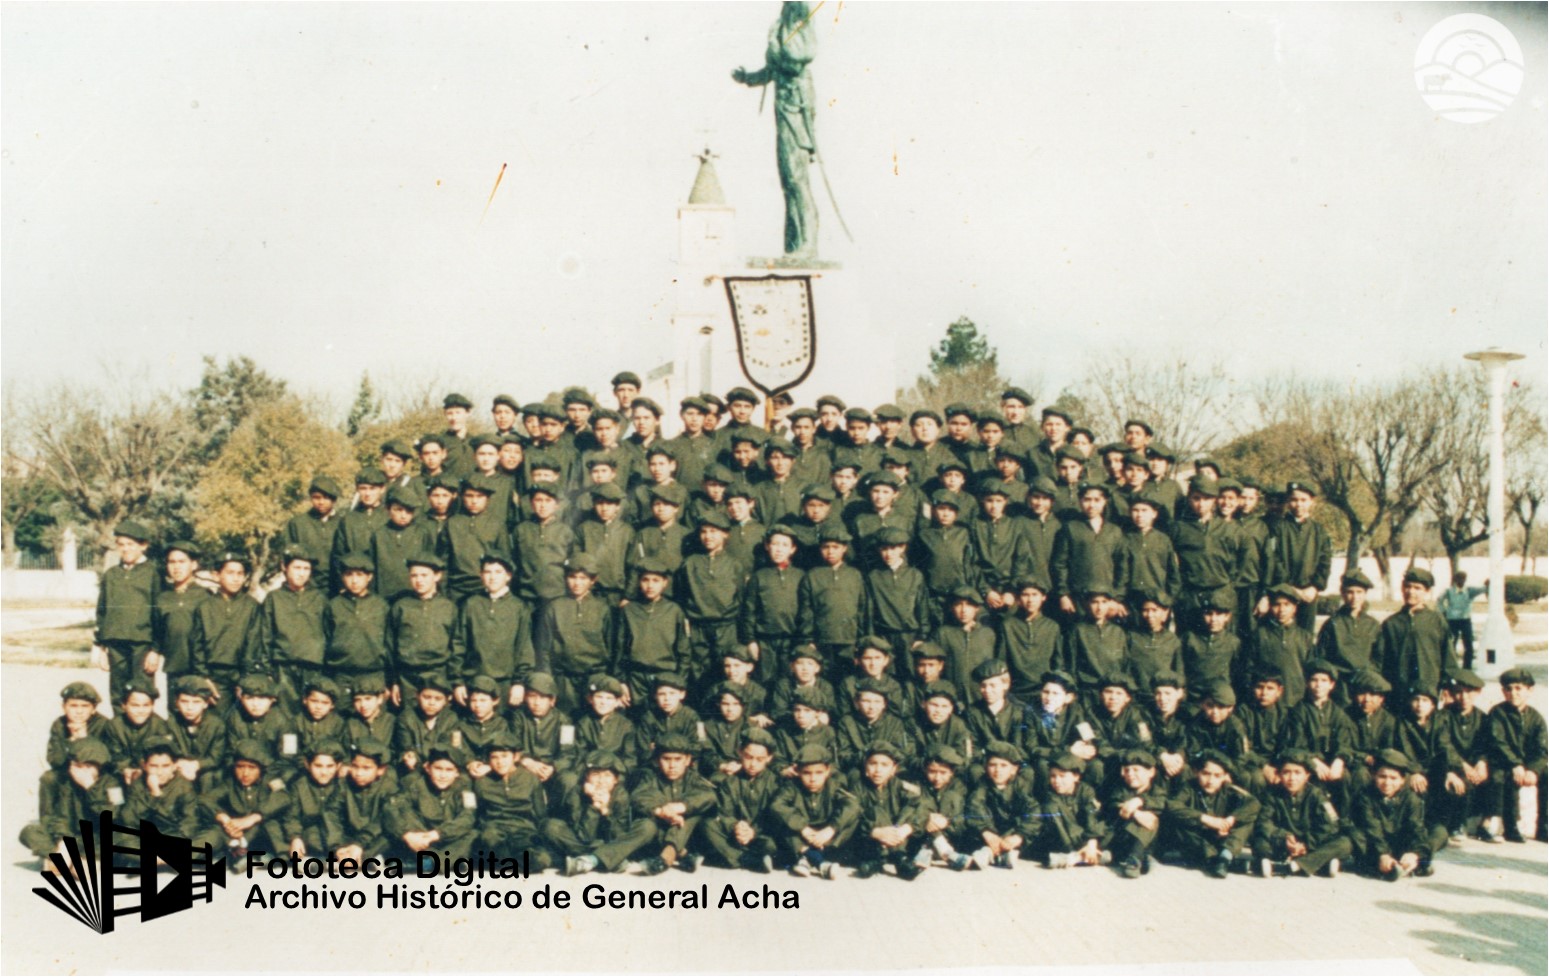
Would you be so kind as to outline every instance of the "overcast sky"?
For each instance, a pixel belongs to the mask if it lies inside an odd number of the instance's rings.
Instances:
[[[382,381],[444,376],[477,398],[502,390],[535,397],[570,380],[600,386],[616,368],[650,369],[664,358],[677,216],[708,140],[746,253],[775,254],[782,222],[771,109],[728,77],[734,66],[759,67],[777,3],[708,5],[6,4],[0,13],[3,377],[7,383],[96,375],[99,363],[142,368],[170,387],[194,382],[201,354],[248,355],[300,387],[347,400],[363,369]],[[1078,376],[1085,354],[1122,348],[1226,363],[1245,379],[1281,368],[1348,378],[1395,372],[1496,343],[1528,353],[1523,375],[1546,375],[1545,7],[1389,4],[1012,5],[827,3],[817,13],[818,142],[854,244],[844,241],[824,200],[822,249],[864,279],[874,318],[896,330],[901,383],[925,366],[927,348],[959,314],[979,322],[1016,378],[1040,375],[1050,395]],[[1436,21],[1463,10],[1489,12],[1522,44],[1526,70],[1522,94],[1493,121],[1467,126],[1439,118],[1415,89],[1415,48]],[[486,216],[480,218],[502,162],[509,166]]]

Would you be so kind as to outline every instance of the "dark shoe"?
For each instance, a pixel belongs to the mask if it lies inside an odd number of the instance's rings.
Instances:
[[[691,854],[683,854],[676,862],[675,867],[686,873],[692,873],[696,872],[702,860],[702,856]]]
[[[643,874],[649,876],[655,876],[666,872],[669,867],[666,861],[659,856],[645,859],[641,864]]]
[[[1526,839],[1515,824],[1507,826],[1504,832],[1505,841],[1513,843],[1525,843]]]
[[[1141,877],[1143,873],[1143,868],[1140,860],[1131,858],[1122,861],[1119,867],[1121,875],[1127,879],[1137,879]]]
[[[920,876],[926,870],[913,862],[906,860],[902,860],[895,864],[898,877],[906,881],[912,881]]]
[[[870,878],[881,872],[882,867],[879,862],[872,861],[862,862],[852,873],[853,878],[862,879]]]
[[[1413,874],[1418,877],[1426,878],[1431,877],[1435,874],[1435,870],[1431,861],[1428,859],[1421,861]]]
[[[1228,878],[1230,868],[1232,860],[1228,857],[1224,858],[1218,858],[1213,861],[1206,873],[1212,878],[1219,879],[1224,879]]]

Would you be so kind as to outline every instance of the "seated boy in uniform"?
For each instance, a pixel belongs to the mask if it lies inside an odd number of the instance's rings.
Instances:
[[[1312,876],[1324,871],[1330,878],[1338,876],[1341,859],[1348,859],[1353,849],[1335,806],[1321,787],[1310,783],[1316,760],[1308,750],[1290,748],[1278,758],[1278,781],[1265,792],[1253,839],[1253,851],[1263,876],[1288,875]]]
[[[461,771],[461,751],[436,745],[421,758],[421,774],[407,777],[388,809],[389,832],[403,848],[414,854],[425,851],[432,851],[449,858],[468,857],[477,839],[476,824],[477,798],[471,781]]]
[[[858,826],[851,843],[851,857],[855,864],[853,878],[867,878],[880,873],[887,864],[892,864],[899,878],[910,882],[926,868],[908,855],[923,827],[924,816],[927,812],[919,786],[898,779],[897,772],[906,755],[898,748],[883,740],[869,745],[857,791],[861,810]]]
[[[1128,749],[1115,758],[1119,781],[1104,797],[1105,816],[1110,832],[1103,848],[1112,852],[1118,863],[1120,875],[1134,880],[1149,871],[1151,862],[1149,852],[1159,833],[1167,800],[1165,789],[1157,781],[1156,759],[1144,749]]]
[[[1424,801],[1407,785],[1414,765],[1402,752],[1389,749],[1381,752],[1374,767],[1371,784],[1356,798],[1354,810],[1353,843],[1364,867],[1388,881],[1396,881],[1409,874],[1427,878],[1434,873],[1431,861],[1434,853],[1446,845],[1446,830],[1441,824],[1427,826]]]
[[[198,802],[201,834],[194,836],[194,844],[210,843],[213,849],[228,847],[231,854],[231,868],[237,871],[250,848],[260,848],[276,853],[290,849],[284,828],[292,798],[268,748],[263,742],[249,738],[236,741],[231,748],[230,769],[204,787]]]
[[[1194,782],[1186,785],[1169,800],[1165,822],[1178,843],[1183,857],[1187,863],[1203,867],[1212,878],[1225,879],[1234,863],[1244,852],[1260,812],[1260,802],[1245,790],[1231,782],[1234,760],[1218,750],[1206,749],[1195,757],[1196,776]]]
[[[673,866],[694,873],[703,857],[689,850],[696,836],[700,821],[715,808],[715,790],[694,768],[694,758],[697,748],[696,740],[682,734],[668,733],[656,741],[652,766],[631,793],[636,816],[652,824],[656,832],[654,842],[646,850],[656,852],[645,859],[642,866],[646,875],[660,874]]]
[[[582,762],[582,776],[576,785],[566,790],[558,808],[558,817],[546,821],[544,832],[551,846],[565,858],[564,875],[575,876],[598,870],[614,872],[637,852],[653,843],[656,831],[649,817],[637,817],[623,781],[626,770],[619,757],[605,751],[593,751]]]
[[[985,869],[990,865],[1013,870],[1018,859],[1031,856],[1033,845],[1039,831],[1039,809],[1030,780],[1019,776],[1026,756],[1016,745],[1002,740],[992,740],[984,746],[984,778],[969,795],[963,817],[967,830],[976,833],[977,846],[970,857],[976,868]]]
[[[791,873],[798,877],[810,877],[815,874],[829,880],[837,878],[835,856],[846,846],[857,827],[860,815],[860,801],[832,775],[834,769],[831,755],[820,746],[809,744],[793,757],[797,772],[795,783],[786,783],[774,802],[773,814],[783,827],[778,840],[785,861],[791,865]]]
[[[89,737],[70,741],[66,751],[66,772],[49,783],[49,792],[39,797],[40,819],[23,827],[19,840],[37,857],[45,860],[44,870],[71,873],[64,838],[78,835],[78,823],[83,820],[94,821],[105,811],[116,816],[126,800],[125,792],[119,780],[107,771],[110,761],[108,749],[99,739]],[[58,852],[58,861],[49,857]]]
[[[1053,869],[1111,864],[1111,853],[1101,847],[1108,832],[1100,817],[1100,806],[1094,789],[1083,780],[1087,762],[1076,754],[1067,752],[1051,762],[1047,779],[1038,784],[1037,803],[1042,822],[1033,847],[1044,856],[1046,866]]]
[[[782,785],[782,779],[773,767],[777,745],[773,736],[762,729],[750,727],[744,729],[739,745],[737,770],[721,778],[717,788],[716,814],[703,820],[702,835],[715,860],[726,867],[740,867],[764,874],[772,872],[778,849],[775,838],[779,825],[773,816],[772,804]]]

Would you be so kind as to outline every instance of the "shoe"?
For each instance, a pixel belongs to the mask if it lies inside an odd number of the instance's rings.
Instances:
[[[856,867],[852,873],[852,878],[863,879],[868,879],[880,873],[882,869],[882,865],[878,862],[872,861],[862,862],[862,863]]]
[[[686,873],[690,874],[695,873],[703,860],[702,856],[691,854],[684,854],[677,861],[675,867]]]
[[[771,855],[765,855],[758,861],[758,867],[754,870],[762,874],[771,874],[774,870],[774,861]]]
[[[898,877],[905,881],[912,881],[925,872],[925,868],[912,861],[899,861],[895,866]]]
[[[1110,866],[1112,862],[1112,855],[1111,851],[1105,850],[1100,850],[1098,864],[1101,866]]]
[[[922,870],[929,868],[931,864],[932,858],[931,850],[927,847],[922,847],[918,853],[914,856],[913,863]]]
[[[1142,875],[1148,875],[1152,868],[1152,857],[1148,854],[1141,857]]]
[[[1230,857],[1218,857],[1212,863],[1207,872],[1210,877],[1216,879],[1225,879],[1229,876],[1232,860]]]
[[[837,865],[831,861],[826,861],[819,867],[819,874],[823,879],[832,881],[840,878],[837,869]]]
[[[946,858],[946,866],[955,871],[963,871],[968,869],[975,864],[973,860],[970,856],[960,853],[955,852]]]
[[[805,858],[800,859],[791,867],[790,872],[793,876],[804,878],[810,878],[814,873],[813,868]]]
[[[593,870],[598,863],[594,856],[580,856],[578,857],[566,857],[563,872],[566,877],[571,877],[585,874]]]
[[[1278,874],[1276,864],[1272,859],[1264,858],[1259,861],[1259,871],[1261,876],[1265,878],[1271,878]]]
[[[1046,864],[1049,869],[1054,869],[1061,870],[1069,868],[1071,856],[1067,853],[1052,852],[1047,855]]]
[[[1120,874],[1127,879],[1139,879],[1143,873],[1141,861],[1133,858],[1123,860],[1120,866]]]
[[[1500,844],[1504,841],[1499,824],[1499,819],[1491,818],[1481,823],[1478,834],[1481,840],[1494,844]]]
[[[1466,833],[1460,828],[1452,831],[1448,837],[1448,845],[1455,847],[1462,845],[1466,837]]]
[[[1337,857],[1329,861],[1324,870],[1325,876],[1332,879],[1339,876],[1341,868],[1340,860]]]
[[[988,847],[982,847],[974,852],[970,858],[971,863],[978,869],[983,870],[988,868],[991,860],[991,855]]]
[[[655,876],[666,872],[669,866],[665,860],[659,856],[655,856],[642,861],[641,865],[643,874],[649,876]]]
[[[994,865],[999,868],[1010,870],[1014,870],[1016,866],[1015,855],[1010,852],[1003,852],[994,859]]]
[[[1522,844],[1527,840],[1516,825],[1512,824],[1507,827],[1504,833],[1504,839],[1508,842]]]
[[[1417,877],[1427,878],[1431,877],[1436,873],[1432,863],[1428,858],[1420,862],[1413,874]]]
[[[1391,882],[1398,882],[1403,876],[1403,871],[1396,867],[1394,869],[1382,874],[1382,878],[1386,881]]]

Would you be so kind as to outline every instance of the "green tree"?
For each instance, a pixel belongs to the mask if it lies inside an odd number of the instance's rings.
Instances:
[[[252,581],[257,588],[275,544],[288,519],[306,507],[308,483],[315,474],[327,474],[348,485],[357,468],[348,437],[317,419],[318,412],[295,396],[286,396],[259,405],[231,433],[221,453],[204,471],[194,491],[194,524],[197,540],[217,547],[242,549],[250,555],[256,570]]]
[[[262,370],[251,358],[244,356],[227,360],[222,367],[214,357],[206,356],[199,385],[187,393],[194,421],[204,438],[198,452],[200,460],[207,463],[220,455],[231,433],[256,409],[283,396],[286,392],[286,383]]]
[[[363,428],[380,416],[382,408],[371,382],[369,372],[363,372],[355,400],[346,421],[346,435],[353,439],[357,437]]]
[[[899,404],[906,412],[922,408],[940,409],[948,403],[961,402],[980,412],[998,411],[1000,392],[1012,385],[1012,381],[999,371],[997,352],[979,332],[975,324],[966,317],[961,317],[947,327],[946,335],[930,353],[930,371],[918,377],[914,386],[899,393]],[[1039,385],[1035,381],[1023,384],[1036,398]]]
[[[993,370],[998,366],[998,354],[985,337],[979,335],[977,326],[964,315],[948,326],[946,335],[930,353],[930,370],[938,378],[949,372],[960,372],[976,366],[987,365]]]

